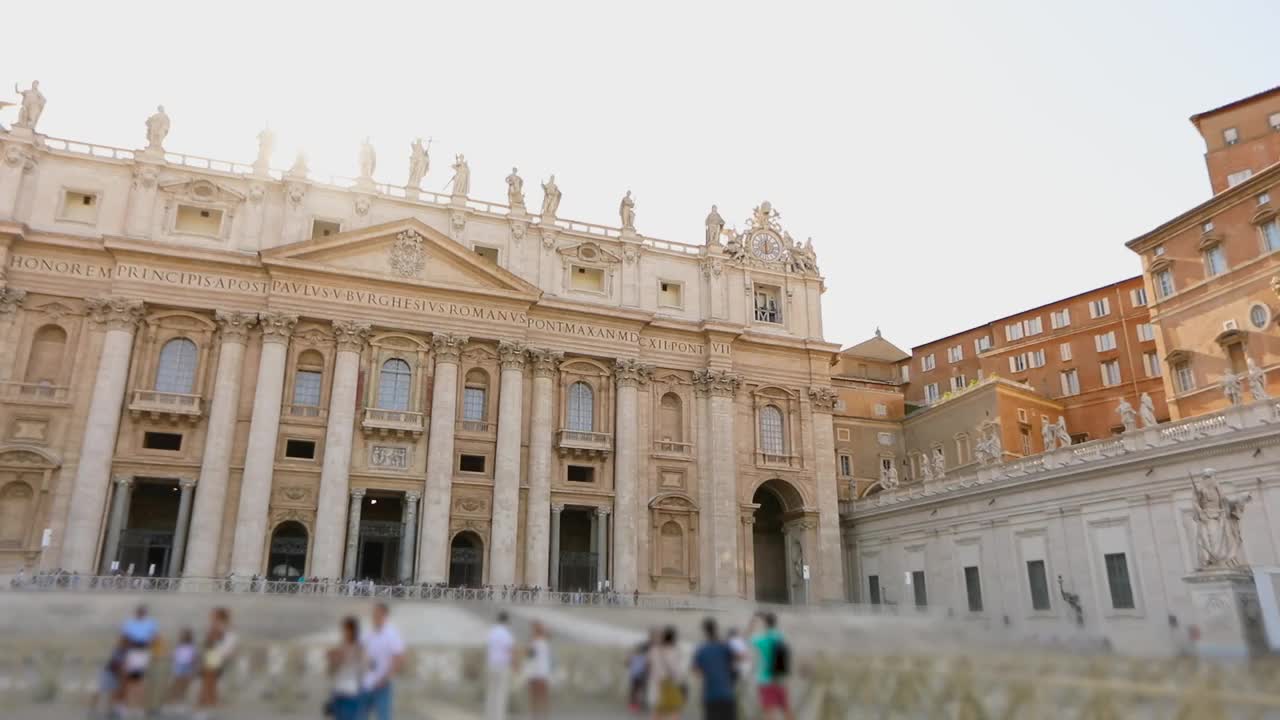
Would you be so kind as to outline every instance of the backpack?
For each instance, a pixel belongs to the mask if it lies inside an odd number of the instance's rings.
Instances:
[[[790,650],[787,644],[779,637],[775,642],[772,655],[772,662],[771,675],[776,678],[781,678],[789,675],[790,661]]]

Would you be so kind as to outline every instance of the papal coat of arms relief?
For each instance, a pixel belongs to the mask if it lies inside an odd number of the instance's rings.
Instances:
[[[389,250],[388,259],[389,266],[393,273],[403,277],[413,277],[420,274],[425,265],[426,255],[423,236],[414,230],[406,230],[399,233]]]

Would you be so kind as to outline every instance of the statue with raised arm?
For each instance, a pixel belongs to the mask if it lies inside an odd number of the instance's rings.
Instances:
[[[1057,422],[1054,426],[1054,435],[1059,447],[1067,447],[1071,445],[1072,441],[1067,428],[1065,417],[1060,415]]]
[[[411,151],[409,159],[409,168],[408,187],[415,190],[420,189],[421,182],[429,170],[430,162],[429,154],[430,138],[425,146],[418,136],[411,144]]]
[[[705,220],[705,244],[707,247],[720,246],[719,238],[724,228],[725,221],[718,212],[717,206],[713,204],[710,211]]]
[[[18,119],[13,127],[24,128],[34,130],[41,116],[46,103],[46,99],[39,89],[39,80],[32,82],[28,90],[24,91],[15,83],[15,90],[21,97]]]
[[[1241,378],[1231,370],[1227,370],[1224,374],[1221,383],[1223,392],[1229,402],[1232,406],[1240,405],[1243,400],[1243,394]]]
[[[1155,426],[1157,423],[1154,407],[1154,402],[1148,393],[1143,392],[1140,397],[1140,409],[1139,411],[1143,429]]]
[[[359,161],[360,179],[365,180],[371,180],[376,167],[376,153],[370,141],[370,138],[366,136],[362,142],[359,154]]]
[[[470,173],[469,166],[465,158],[464,154],[457,154],[453,165],[454,175],[451,180],[452,186],[452,195],[457,196],[464,197],[468,196],[470,187]]]
[[[268,126],[257,134],[258,147],[258,151],[254,166],[255,170],[265,173],[269,168],[275,142],[275,136],[273,132]]]
[[[510,175],[507,176],[506,181],[508,188],[508,204],[513,209],[525,210],[523,187],[523,180],[518,173],[518,168],[513,167]]]
[[[1244,564],[1241,556],[1242,538],[1239,524],[1245,506],[1252,498],[1247,494],[1240,499],[1229,499],[1223,494],[1214,470],[1208,468],[1202,471],[1199,481],[1192,477],[1194,499],[1193,515],[1197,528],[1197,567],[1202,570],[1226,567],[1239,567]]]
[[[1258,401],[1271,399],[1266,387],[1266,371],[1256,364],[1252,358],[1247,358],[1247,373],[1250,392],[1253,400]]]
[[[927,455],[921,455],[921,481],[926,483],[932,481],[934,477],[931,463]]]
[[[630,189],[628,190],[620,202],[619,209],[620,218],[623,231],[635,231],[635,203],[632,197]]]
[[[1117,412],[1120,416],[1124,428],[1124,432],[1129,433],[1137,430],[1137,411],[1126,399],[1122,397],[1117,408]]]
[[[146,151],[163,152],[163,143],[169,132],[171,125],[170,119],[165,110],[163,105],[158,105],[155,113],[146,119],[146,129],[148,144]]]
[[[544,192],[544,197],[541,211],[541,215],[544,220],[554,220],[560,203],[562,193],[556,184],[554,174],[552,174],[547,182],[542,183],[542,187]]]

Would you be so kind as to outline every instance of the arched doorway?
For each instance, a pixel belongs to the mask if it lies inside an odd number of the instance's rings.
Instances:
[[[755,596],[758,602],[787,603],[800,598],[794,598],[790,588],[793,584],[788,563],[788,537],[785,529],[786,515],[789,511],[802,509],[803,502],[794,487],[779,479],[766,481],[757,489],[753,497],[753,503],[760,505],[754,514],[754,522],[752,526]]]
[[[268,565],[268,577],[273,580],[283,580],[292,581],[297,579],[305,573],[308,541],[308,532],[302,524],[296,521],[286,521],[277,526],[272,535]]]
[[[452,587],[480,587],[483,581],[483,542],[478,535],[470,531],[464,531],[457,534],[452,540],[450,550],[450,563],[448,585]]]

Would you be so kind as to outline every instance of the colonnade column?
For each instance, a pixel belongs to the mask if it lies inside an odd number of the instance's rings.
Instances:
[[[449,549],[449,524],[454,456],[454,433],[457,399],[458,367],[461,351],[469,340],[467,336],[436,334],[431,338],[435,362],[426,477],[418,555],[419,574],[421,582],[432,583],[447,581]]]
[[[596,507],[595,512],[595,520],[594,527],[596,531],[597,586],[594,590],[601,591],[609,581],[609,548],[608,531],[610,510],[604,507]],[[614,582],[609,583],[609,588],[623,592],[617,585],[621,584],[618,559],[620,552],[616,552],[614,566]],[[625,588],[628,592],[634,588],[634,582]],[[617,518],[615,514],[615,530],[617,526]],[[624,546],[620,542],[616,547],[620,548]],[[634,545],[634,535],[630,541]],[[634,555],[631,561],[634,567]]]
[[[714,441],[711,430],[709,400],[710,385],[709,370],[701,369],[694,371],[693,380],[695,399],[695,441],[699,512],[700,543],[698,568],[700,572],[699,587],[701,593],[711,595],[715,593],[716,567],[715,563],[716,551],[714,528],[714,472],[712,458],[714,451]]]
[[[810,405],[813,429],[818,513],[817,544],[818,567],[817,600],[836,601],[843,598],[844,587],[838,507],[838,497],[832,417],[837,395],[831,387],[814,386],[809,388]]]
[[[113,483],[115,487],[106,532],[104,539],[102,556],[100,562],[99,574],[110,574],[111,564],[117,559],[121,534],[127,525],[133,478],[129,476],[116,476]]]
[[[197,484],[195,478],[181,478],[179,481],[180,497],[177,521],[175,527],[173,544],[168,566],[165,572],[166,577],[178,577],[183,570],[192,510],[193,492]]]
[[[640,479],[638,475],[638,446],[639,440],[638,417],[638,386],[647,383],[652,373],[652,367],[631,359],[618,359],[615,364],[615,377],[617,388],[615,429],[613,580],[611,587],[621,592],[630,592],[637,588],[637,533],[637,501]],[[601,555],[605,556],[605,548],[601,547]]]
[[[195,490],[193,518],[190,529],[187,556],[180,565],[183,575],[191,577],[212,577],[215,573],[215,566],[224,518],[226,495],[241,385],[243,359],[249,331],[258,321],[255,313],[217,311],[215,315],[221,342],[198,485]]]
[[[553,379],[564,353],[529,348],[528,355],[533,374],[528,460],[528,476],[529,488],[526,500],[526,522],[524,581],[527,585],[555,589],[558,579],[559,512],[551,507],[550,479],[553,430]],[[553,524],[548,535],[548,520]],[[548,561],[553,570],[548,574]]]
[[[262,331],[262,343],[247,448],[242,476],[230,571],[242,575],[257,575],[262,568],[282,399],[287,360],[288,342],[298,319],[296,315],[274,312],[259,313],[259,325]]]
[[[518,525],[522,419],[523,405],[523,370],[525,362],[525,347],[521,344],[502,341],[498,347],[501,369],[499,392],[499,404],[491,527],[489,585],[516,585],[516,566]]]
[[[551,505],[550,532],[550,568],[547,588],[553,592],[559,590],[560,537],[561,516],[564,506],[559,504]]]
[[[352,579],[356,577],[361,519],[362,502],[367,490],[362,488],[350,489],[349,509],[347,516],[347,523],[345,547],[346,551],[342,577],[346,579]],[[337,575],[315,575],[319,577],[334,577]]]
[[[404,497],[404,526],[402,530],[398,573],[399,579],[407,583],[412,580],[414,565],[414,555],[416,551],[416,544],[418,517],[418,503],[420,499],[420,493],[413,491],[407,491]]]
[[[346,544],[348,557],[344,566],[342,559],[343,555],[342,529],[344,524],[355,420],[360,357],[371,328],[370,324],[337,320],[332,322],[337,348],[328,412],[325,445],[318,495],[311,568],[311,575],[322,578],[336,578],[342,568],[347,570],[343,577],[352,578],[355,560],[350,537]]]
[[[67,570],[83,573],[92,572],[101,529],[101,520],[109,484],[109,479],[124,398],[135,331],[144,307],[141,301],[118,298],[93,298],[86,302],[94,322],[106,328],[80,449],[80,457],[71,491],[70,506],[64,539],[61,565]]]
[[[738,375],[724,371],[710,371],[707,377],[708,414],[712,447],[712,485],[711,494],[713,513],[711,532],[714,562],[713,595],[739,596],[737,527],[740,509],[737,494],[734,417],[735,413],[735,398],[741,379]]]

